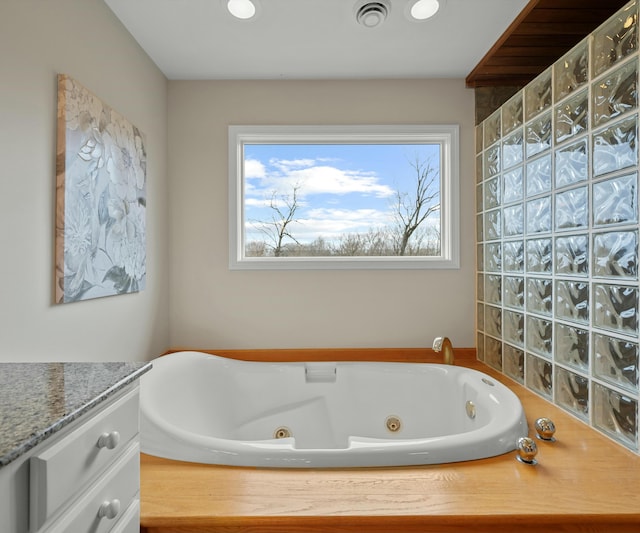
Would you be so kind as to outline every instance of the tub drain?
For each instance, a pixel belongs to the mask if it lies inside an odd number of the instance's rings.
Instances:
[[[281,426],[276,429],[273,435],[274,439],[279,439],[288,438],[292,436],[290,429],[284,426]]]
[[[385,422],[387,429],[391,432],[398,432],[401,428],[402,424],[400,418],[396,416],[388,416]]]

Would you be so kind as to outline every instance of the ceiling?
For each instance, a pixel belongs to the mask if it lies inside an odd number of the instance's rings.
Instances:
[[[625,4],[628,0],[440,0],[443,6],[434,18],[420,22],[409,20],[406,13],[412,0],[387,0],[391,7],[388,18],[377,28],[366,28],[356,22],[355,10],[368,0],[256,0],[259,15],[248,21],[237,20],[228,13],[225,0],[104,0],[111,9],[156,64],[169,79],[347,79],[388,78],[465,78],[467,87],[506,86],[524,86]]]
[[[422,22],[411,21],[404,15],[410,0],[389,0],[391,7],[388,18],[377,28],[366,28],[355,22],[356,0],[258,0],[258,15],[250,21],[236,20],[226,11],[226,0],[105,0],[106,3],[156,64],[169,79],[342,79],[389,78],[464,78],[482,58],[530,0],[445,0],[440,12],[433,18]]]

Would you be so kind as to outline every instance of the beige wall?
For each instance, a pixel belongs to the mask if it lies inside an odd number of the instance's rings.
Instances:
[[[2,181],[0,203],[0,361],[61,360],[140,360],[157,354],[168,346],[167,187],[166,152],[167,146],[166,79],[101,0],[0,0],[0,174]],[[147,285],[142,293],[62,305],[53,304],[53,282],[55,163],[56,73],[68,73],[146,133],[148,150]]]
[[[221,348],[428,346],[436,335],[447,334],[460,346],[474,346],[473,94],[461,80],[373,81],[172,82],[168,82],[101,0],[3,0],[0,6],[0,155],[3,189],[0,198],[0,244],[3,250],[0,270],[0,361],[61,360],[131,360],[152,358],[170,346]],[[461,269],[440,271],[331,271],[235,272],[228,271],[227,124],[324,124],[458,123],[461,127]],[[147,286],[141,293],[63,305],[53,304],[53,266],[56,86],[56,73],[69,73],[145,132],[148,146]]]
[[[436,335],[449,335],[457,346],[474,347],[474,223],[474,97],[461,80],[377,81],[169,81],[169,156],[171,228],[170,305],[171,345],[210,348],[380,347],[418,347],[430,345]],[[457,270],[425,271],[230,271],[228,267],[228,222],[227,125],[232,124],[392,124],[396,123],[458,123],[461,128],[461,268]]]

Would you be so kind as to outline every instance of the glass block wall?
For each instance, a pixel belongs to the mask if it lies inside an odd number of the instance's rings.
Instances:
[[[477,284],[477,357],[630,449],[638,453],[639,356],[638,195],[638,2],[634,0],[487,118],[476,130]]]

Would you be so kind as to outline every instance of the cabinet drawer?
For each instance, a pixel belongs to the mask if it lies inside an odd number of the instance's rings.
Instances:
[[[41,533],[107,533],[122,525],[122,531],[128,532],[131,525],[132,518],[129,513],[133,510],[134,516],[138,517],[139,479],[139,446],[136,442],[124,453],[104,475],[99,482],[89,487],[87,491],[52,524]],[[101,507],[107,503],[111,505],[112,514],[107,516],[100,516]],[[129,521],[120,523],[123,519]]]
[[[64,504],[119,456],[131,440],[137,437],[139,426],[139,406],[138,387],[118,399],[54,444],[32,458],[30,462],[30,524],[32,531],[36,530]]]
[[[139,533],[140,529],[140,503],[137,498],[130,506],[111,531],[110,533]]]

